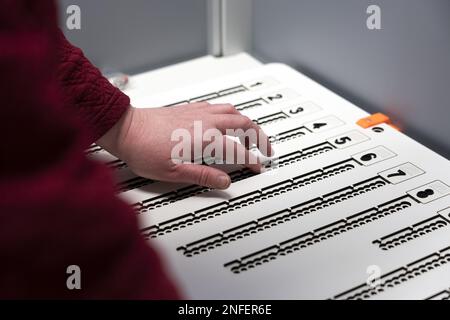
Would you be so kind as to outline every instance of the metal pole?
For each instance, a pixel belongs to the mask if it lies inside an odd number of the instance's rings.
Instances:
[[[251,50],[251,30],[252,24],[251,20],[252,12],[252,0],[207,0],[208,42],[208,48],[209,54],[216,56],[225,56],[240,52]]]

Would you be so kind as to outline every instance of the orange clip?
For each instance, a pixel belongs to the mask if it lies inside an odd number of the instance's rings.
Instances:
[[[385,123],[397,130],[399,130],[399,128],[392,124],[390,118],[384,114],[382,113],[376,113],[361,119],[357,121],[357,124],[363,128],[367,128],[375,126],[380,124]]]

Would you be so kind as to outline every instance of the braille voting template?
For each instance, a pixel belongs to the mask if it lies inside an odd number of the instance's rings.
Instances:
[[[286,65],[267,64],[159,93],[145,95],[145,105],[157,107],[200,101],[234,104],[239,111],[261,126],[271,139],[276,155],[265,172],[257,175],[242,167],[227,168],[232,180],[231,188],[223,191],[192,185],[163,183],[139,177],[133,174],[125,163],[94,145],[87,151],[88,156],[106,162],[114,171],[118,185],[118,195],[133,206],[136,210],[142,234],[159,252],[166,268],[186,297],[196,299],[441,299],[450,298],[450,162],[385,123],[363,128],[356,123],[369,114]]]

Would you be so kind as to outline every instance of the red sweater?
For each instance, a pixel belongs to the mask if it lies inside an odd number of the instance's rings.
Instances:
[[[138,230],[135,214],[130,207],[115,197],[111,174],[104,166],[86,160],[83,150],[107,131],[120,117],[129,104],[129,98],[115,88],[89,63],[80,50],[69,44],[58,30],[56,11],[52,0],[0,0],[0,114],[1,124],[0,191],[0,298],[177,298],[177,293],[165,273],[157,255],[142,238]],[[81,290],[69,290],[66,286],[68,265],[78,265],[81,269]]]

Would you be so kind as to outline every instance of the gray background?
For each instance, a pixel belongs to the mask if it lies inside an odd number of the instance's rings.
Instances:
[[[296,68],[369,112],[385,112],[404,127],[406,133],[449,158],[450,151],[450,0],[275,0],[253,0],[253,45],[255,54],[269,61],[282,61]],[[366,28],[366,8],[371,4],[378,4],[381,9],[381,22],[382,30],[372,31]]]
[[[155,68],[207,54],[206,0],[59,0],[60,24],[69,40],[83,49],[87,57],[95,64],[102,69],[132,73]],[[81,30],[66,30],[65,23],[67,16],[65,9],[72,4],[78,5],[81,9]]]
[[[404,128],[406,133],[448,158],[450,154],[450,0],[253,0],[253,49],[251,53],[267,62],[285,62],[326,86],[369,112],[385,112]],[[83,49],[88,57],[100,68],[117,70],[131,73],[150,69],[207,54],[207,19],[206,0],[59,0],[61,15],[69,4],[79,4],[82,10],[82,31],[65,31],[68,38]],[[382,30],[372,31],[366,28],[366,8],[371,4],[380,5]]]

